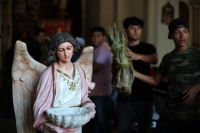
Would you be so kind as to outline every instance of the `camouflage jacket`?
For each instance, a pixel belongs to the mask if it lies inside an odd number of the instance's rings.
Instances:
[[[190,87],[200,84],[200,49],[197,48],[190,45],[187,49],[181,52],[175,52],[173,51],[165,55],[162,60],[157,72],[161,75],[163,76],[168,75],[168,94],[166,100],[166,105],[163,112],[163,117],[165,117],[169,119],[181,121],[195,120],[196,119],[200,120],[200,93],[197,94],[192,104],[185,104],[183,98],[185,94],[181,93],[185,90]]]

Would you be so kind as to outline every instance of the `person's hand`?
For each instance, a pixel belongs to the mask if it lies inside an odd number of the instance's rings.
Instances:
[[[196,96],[200,90],[200,85],[196,85],[196,86],[191,87],[182,92],[183,93],[185,94],[183,98],[185,103],[187,103],[188,104],[193,102]]]
[[[135,60],[139,60],[143,57],[142,56],[133,52],[128,48],[125,48],[126,51],[125,56],[126,54],[127,58],[128,56],[130,61]]]
[[[114,64],[116,69],[120,68],[119,67],[119,64],[116,57],[115,59],[114,57]]]
[[[117,58],[112,52],[113,62],[113,63],[115,67],[119,65],[118,64]]]
[[[112,73],[114,77],[117,75],[119,69],[119,65],[117,59],[115,55],[113,55],[113,59],[112,68]]]

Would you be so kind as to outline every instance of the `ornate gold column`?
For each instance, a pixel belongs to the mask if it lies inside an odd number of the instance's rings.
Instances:
[[[191,0],[191,3],[193,8],[192,11],[193,9],[192,24],[192,29],[193,33],[191,34],[193,35],[192,38],[192,45],[195,46],[200,47],[200,0]]]

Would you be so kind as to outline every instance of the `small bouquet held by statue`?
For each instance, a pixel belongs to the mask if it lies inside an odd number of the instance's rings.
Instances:
[[[74,52],[79,48],[79,44],[77,40],[73,38],[70,34],[65,32],[61,32],[56,34],[52,39],[51,46],[49,52],[49,59],[53,64],[47,67],[33,59],[28,53],[26,44],[20,41],[16,41],[14,58],[12,69],[13,89],[14,110],[15,108],[16,121],[17,133],[35,133],[36,129],[48,133],[54,132],[61,133],[67,132],[78,133],[82,133],[82,126],[86,124],[90,119],[94,117],[95,113],[95,106],[93,102],[89,99],[88,95],[89,91],[94,88],[95,84],[91,82],[92,72],[93,48],[89,46],[84,48],[80,57],[75,63],[71,63],[71,58]]]

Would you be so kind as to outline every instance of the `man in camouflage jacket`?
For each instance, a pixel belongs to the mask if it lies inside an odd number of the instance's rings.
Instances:
[[[189,36],[189,30],[187,22],[182,19],[178,18],[169,23],[168,27],[169,31],[168,38],[173,40],[175,45],[175,49],[169,53],[164,56],[158,69],[155,78],[150,76],[145,75],[135,71],[135,76],[140,79],[147,83],[157,86],[167,74],[168,78],[168,94],[166,98],[166,104],[161,117],[163,129],[163,133],[200,133],[200,92],[199,94],[200,88],[200,49],[189,45],[187,43]]]

